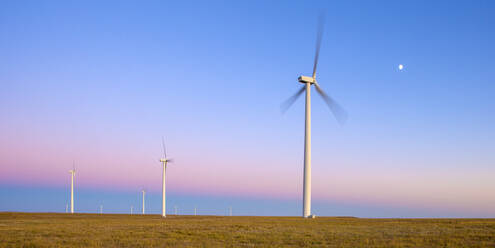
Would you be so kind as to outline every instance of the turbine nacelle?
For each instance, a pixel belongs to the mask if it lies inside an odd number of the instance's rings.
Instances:
[[[312,84],[316,83],[316,80],[312,77],[304,76],[300,76],[298,79],[299,82],[302,83],[308,83]]]
[[[165,163],[163,162],[168,162],[171,160],[165,159],[160,159],[160,162]]]

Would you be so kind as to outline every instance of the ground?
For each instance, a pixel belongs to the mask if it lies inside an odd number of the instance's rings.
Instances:
[[[303,246],[312,247],[495,247],[495,219],[369,219],[346,217],[319,217],[315,219],[303,219],[299,217],[238,217],[216,216],[167,216],[166,220],[157,215],[77,214],[29,213],[0,213],[0,247],[299,247]]]

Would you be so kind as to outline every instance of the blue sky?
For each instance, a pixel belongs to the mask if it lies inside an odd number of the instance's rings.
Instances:
[[[112,212],[126,211],[142,187],[150,190],[150,208],[159,209],[160,178],[157,160],[161,154],[160,137],[165,134],[170,153],[177,162],[169,170],[170,207],[176,204],[190,207],[201,202],[214,212],[232,204],[238,214],[299,215],[301,205],[304,113],[304,102],[301,98],[285,115],[280,115],[279,104],[298,89],[297,76],[311,74],[318,12],[327,13],[317,78],[322,87],[349,112],[347,125],[339,126],[319,96],[313,97],[313,206],[316,214],[380,217],[426,216],[493,217],[495,207],[493,175],[495,161],[494,72],[495,36],[493,31],[495,3],[488,1],[317,1],[310,2],[262,1],[182,1],[178,2],[156,1],[5,1],[0,12],[0,197],[16,201],[0,201],[0,211],[59,211],[67,200],[68,171],[75,159],[79,171],[76,181],[81,194],[76,209],[91,211],[104,194],[108,199],[105,208]],[[19,198],[20,194],[40,197],[35,204]],[[404,64],[405,70],[397,71],[398,64]]]

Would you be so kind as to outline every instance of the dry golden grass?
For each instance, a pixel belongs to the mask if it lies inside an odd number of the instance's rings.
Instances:
[[[295,247],[305,246],[310,247],[495,247],[495,219],[374,219],[321,217],[314,219],[304,219],[296,217],[230,217],[208,216],[168,216],[165,220],[157,215],[119,215],[30,213],[0,213],[0,247],[286,247],[290,246]]]

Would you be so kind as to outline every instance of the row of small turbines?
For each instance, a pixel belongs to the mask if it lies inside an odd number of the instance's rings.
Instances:
[[[143,196],[142,213],[143,216],[145,213],[144,194]],[[232,208],[230,205],[227,209],[228,211],[228,215],[231,216],[232,216]],[[103,214],[103,205],[99,205],[99,210],[98,210],[100,214]],[[130,214],[133,215],[134,213],[134,206],[131,205],[130,208]],[[174,214],[177,215],[178,215],[178,210],[177,206],[174,206]],[[193,211],[193,215],[196,216],[197,214],[197,207],[194,207]],[[66,206],[65,213],[68,213],[68,203]]]
[[[281,107],[282,112],[287,111],[292,104],[305,92],[305,131],[304,154],[304,165],[303,188],[303,203],[302,216],[305,218],[310,218],[315,216],[311,214],[311,86],[315,87],[316,91],[323,99],[339,123],[342,124],[346,121],[347,117],[346,111],[332,98],[321,88],[316,79],[316,75],[323,32],[324,18],[322,14],[318,21],[315,56],[312,76],[303,76],[298,77],[298,82],[304,84],[299,90],[282,104]],[[164,139],[162,138],[162,142],[164,154],[164,158],[159,160],[163,167],[162,177],[162,216],[166,217],[165,209],[166,205],[166,169],[168,164],[174,161],[167,157]],[[70,171],[71,175],[71,214],[74,210],[73,199],[73,180],[75,172],[75,169]],[[144,212],[144,190],[143,192],[143,214]]]
[[[74,168],[68,172],[71,173],[71,188],[70,207],[70,212],[74,214],[74,184],[75,168]],[[142,200],[142,212],[143,216],[146,212],[145,203],[146,190],[141,190]],[[103,212],[103,205],[99,205],[99,211],[101,215]],[[232,216],[232,209],[231,205],[228,209],[229,215],[230,216]],[[174,206],[175,215],[178,215],[178,211],[177,206]],[[197,214],[197,207],[194,207],[194,216],[198,215]],[[130,210],[131,216],[133,213],[133,206],[131,206]],[[165,213],[162,208],[162,217],[166,217]],[[68,211],[68,206],[66,206],[66,214]],[[163,162],[164,159],[159,160]],[[163,180],[164,185],[165,184],[165,180]],[[165,194],[163,194],[164,198]]]

